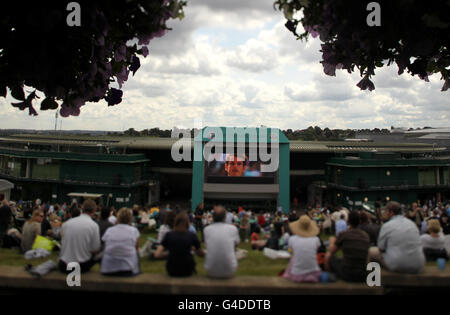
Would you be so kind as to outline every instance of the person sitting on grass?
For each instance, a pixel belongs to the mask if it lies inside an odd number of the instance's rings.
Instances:
[[[238,230],[235,226],[225,223],[226,211],[223,206],[218,205],[214,207],[213,217],[214,223],[207,226],[204,230],[205,244],[207,249],[206,254],[205,264],[204,266],[208,277],[217,278],[232,278],[237,268],[236,247],[239,243],[240,240]]]
[[[23,227],[22,233],[21,248],[21,252],[24,253],[32,249],[32,246],[35,240],[36,236],[41,234],[41,223],[43,219],[44,215],[43,211],[39,210],[34,210],[31,218],[27,221],[25,223]]]
[[[172,230],[173,230],[175,221],[176,215],[173,211],[169,212],[164,216],[164,220],[163,224],[159,228],[157,240],[160,245],[166,234]]]
[[[100,233],[100,237],[102,237],[109,228],[114,226],[108,219],[110,215],[110,211],[109,208],[105,207],[102,207],[100,213],[100,217],[97,223],[99,225]]]
[[[377,243],[378,247],[372,247],[369,252],[370,260],[378,262],[387,269],[396,272],[417,274],[422,271],[425,263],[425,259],[420,238],[420,234],[416,224],[402,214],[401,205],[397,202],[390,201],[386,206],[385,216],[389,221],[384,224],[381,228]]]
[[[252,233],[251,238],[251,248],[255,250],[261,250],[266,246],[267,240],[261,239],[260,234],[260,227],[258,227],[254,230],[256,231]]]
[[[133,213],[131,209],[125,208],[121,208],[117,215],[117,224],[107,229],[102,238],[105,244],[105,248],[101,264],[101,273],[105,275],[130,276],[140,274],[138,253],[139,245],[139,238],[140,234],[138,230],[131,225],[133,221]]]
[[[306,215],[302,215],[297,221],[290,223],[290,229],[293,235],[289,239],[288,246],[292,251],[292,257],[286,270],[283,274],[284,278],[297,282],[319,282],[321,273],[321,270],[318,264],[317,257],[317,251],[321,244],[318,235],[320,231],[316,223]]]
[[[198,256],[203,257],[205,254],[201,247],[197,235],[189,231],[189,224],[190,224],[188,216],[186,212],[181,212],[175,217],[174,229],[166,234],[162,242],[158,247],[154,255],[156,259],[164,258],[165,254],[164,251],[168,250],[168,257],[166,265],[166,269],[169,275],[173,277],[188,277],[195,273],[196,273],[195,262],[194,258],[191,252],[193,248]]]
[[[59,260],[59,268],[61,272],[70,274],[71,270],[67,270],[67,263],[76,262],[80,264],[81,272],[88,272],[98,261],[94,259],[95,255],[101,250],[100,234],[100,230],[98,225],[92,218],[95,214],[97,208],[96,203],[92,200],[88,199],[83,202],[82,209],[83,213],[79,216],[70,219],[63,224],[61,230],[61,238],[62,236],[61,248]]]
[[[336,236],[340,235],[339,234],[347,229],[347,225],[346,221],[345,216],[344,214],[340,214],[340,219],[336,222],[335,227],[336,232]]]
[[[445,238],[442,234],[440,236],[441,228],[439,221],[435,219],[432,219],[427,222],[428,230],[428,234],[424,234],[420,236],[420,240],[422,245],[424,254],[427,261],[436,261],[437,258],[443,258],[448,259],[448,254],[445,248]]]
[[[239,234],[242,242],[248,242],[248,238],[250,233],[250,219],[248,213],[244,212],[240,221],[239,228]]]
[[[367,271],[368,253],[370,245],[370,239],[368,234],[359,228],[360,220],[360,214],[356,211],[352,211],[348,217],[350,228],[344,231],[339,233],[337,239],[334,237],[330,237],[329,242],[329,250],[325,256],[325,268],[329,271],[333,272],[338,277],[345,281],[354,282],[361,282],[366,281],[367,275]],[[335,255],[339,249],[342,249],[343,254],[343,258],[339,258]]]

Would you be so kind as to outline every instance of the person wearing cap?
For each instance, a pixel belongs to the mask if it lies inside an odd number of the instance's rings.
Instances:
[[[441,230],[441,226],[438,220],[432,219],[427,222],[428,232],[430,234],[424,234],[420,236],[420,239],[427,262],[428,261],[434,261],[438,258],[443,258],[448,259],[447,252],[445,248],[445,237],[440,234]]]
[[[330,237],[329,250],[325,257],[325,266],[327,270],[333,272],[340,278],[345,281],[354,282],[361,282],[366,281],[367,275],[366,269],[368,260],[368,253],[370,245],[370,239],[368,234],[359,228],[360,220],[360,214],[356,211],[352,211],[348,217],[350,227],[346,230],[340,233],[337,238]],[[341,248],[343,253],[343,258],[338,258],[335,254]]]
[[[391,271],[416,274],[423,270],[425,262],[425,258],[422,247],[419,230],[414,222],[402,215],[401,205],[397,202],[390,201],[386,206],[385,214],[388,220],[381,228],[377,243],[378,247],[371,247],[369,253],[370,260],[378,262],[383,266]]]
[[[321,273],[321,270],[318,264],[317,257],[317,251],[321,244],[318,235],[320,231],[316,223],[310,219],[307,215],[303,215],[298,220],[291,223],[289,225],[292,235],[288,241],[288,246],[292,251],[293,254],[291,258],[288,266],[283,275],[284,278],[297,282],[319,282]]]

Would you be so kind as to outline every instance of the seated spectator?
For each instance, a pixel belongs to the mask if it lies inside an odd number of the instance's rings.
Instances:
[[[273,228],[276,233],[276,235],[278,238],[278,239],[282,237],[283,233],[283,227],[284,223],[281,217],[281,212],[279,211],[278,210],[275,216],[273,224]]]
[[[378,239],[378,248],[374,247],[370,249],[370,259],[378,262],[391,271],[406,273],[418,273],[422,271],[424,267],[425,259],[422,248],[419,231],[416,224],[402,215],[401,207],[398,202],[389,202],[386,206],[386,215],[389,221],[382,226]]]
[[[291,223],[290,228],[293,234],[289,239],[288,246],[292,251],[293,255],[286,270],[283,275],[284,278],[298,282],[318,282],[320,278],[321,272],[317,259],[317,251],[321,244],[318,235],[320,231],[316,223],[306,215],[302,215],[300,219]]]
[[[136,275],[140,273],[138,253],[139,245],[139,232],[136,228],[132,226],[133,218],[133,214],[132,210],[125,208],[121,208],[117,215],[117,224],[107,229],[102,239],[105,245],[105,248],[101,264],[101,273],[107,275],[130,276]]]
[[[250,230],[250,222],[249,215],[246,213],[244,213],[240,221],[239,228],[239,233],[241,241],[249,242],[248,241]]]
[[[422,213],[422,209],[420,208],[416,202],[415,201],[412,205],[411,209],[407,212],[407,218],[408,218],[416,224],[419,229],[420,229],[422,221],[424,220]]]
[[[34,210],[31,218],[25,222],[22,231],[21,250],[22,254],[29,250],[31,250],[36,237],[36,236],[41,234],[41,223],[44,217],[43,211],[39,210]]]
[[[154,255],[157,259],[165,257],[164,251],[168,250],[168,257],[166,265],[166,269],[169,275],[173,277],[183,277],[190,276],[194,273],[196,273],[194,257],[191,252],[194,247],[195,249],[195,253],[199,256],[203,257],[205,254],[201,247],[197,235],[189,232],[189,220],[188,216],[185,212],[181,212],[175,217],[174,229],[166,234],[162,242],[158,247]]]
[[[252,233],[251,238],[251,248],[261,250],[266,246],[267,240],[265,240],[261,239],[260,234],[260,229],[259,227]]]
[[[441,230],[441,227],[439,221],[435,219],[432,219],[427,222],[428,226],[428,230],[429,234],[424,234],[420,236],[420,239],[426,260],[429,261],[434,261],[438,258],[443,258],[448,259],[447,253],[445,247],[445,237],[439,234]]]
[[[332,236],[329,240],[329,250],[325,257],[325,266],[327,270],[332,272],[345,281],[354,282],[362,282],[366,281],[367,275],[367,271],[368,253],[370,245],[370,239],[368,234],[359,228],[360,220],[360,216],[358,212],[352,211],[348,217],[350,228],[338,234],[337,239]],[[343,253],[343,258],[338,258],[335,254],[341,248]]]
[[[450,224],[448,214],[447,216],[446,211],[441,217],[440,219],[440,223],[442,228],[443,234],[446,235],[450,234]]]
[[[164,222],[159,228],[157,240],[159,244],[161,244],[164,238],[167,233],[173,230],[175,221],[176,215],[173,211],[169,211],[164,217]]]
[[[115,226],[108,220],[108,219],[110,215],[110,209],[103,207],[102,208],[100,214],[100,218],[97,222],[98,226],[99,224],[100,234],[101,239],[109,227]]]
[[[331,235],[332,233],[332,221],[330,211],[327,209],[325,209],[322,214],[323,215],[323,219],[324,221],[322,227],[324,233]]]
[[[41,226],[41,234],[42,236],[53,237],[53,232],[51,224],[48,218],[48,214],[44,207],[40,207],[45,209],[43,211],[44,215],[43,220],[42,219]]]
[[[62,238],[59,262],[59,270],[65,273],[68,273],[67,268],[67,264],[73,262],[79,263],[81,268],[81,272],[88,272],[98,261],[94,260],[94,255],[98,253],[101,247],[100,238],[100,230],[98,224],[94,222],[92,218],[95,214],[97,206],[94,201],[89,199],[84,201],[82,207],[83,213],[79,216],[66,221],[62,226],[61,233]]]
[[[227,212],[226,210],[226,217],[225,222],[228,224],[232,225],[234,220],[234,216],[232,212],[228,210]]]
[[[266,243],[266,247],[270,249],[277,250],[279,250],[279,239],[278,234],[275,230],[271,230],[270,232],[270,236],[267,241]]]
[[[81,213],[80,209],[79,208],[77,203],[72,203],[72,204],[69,209],[65,213],[64,221],[66,221],[72,218],[78,217]]]
[[[117,223],[116,212],[117,212],[114,206],[113,205],[110,209],[110,215],[108,219],[109,222],[114,225]]]
[[[266,220],[264,214],[261,212],[260,212],[257,217],[257,220],[260,227],[263,228],[266,226]]]
[[[380,226],[371,222],[369,222],[369,218],[366,212],[362,211],[360,213],[360,229],[364,231],[368,234],[370,238],[370,242],[371,246],[376,246],[379,233],[380,230]]]
[[[7,233],[9,225],[10,225],[12,217],[12,211],[8,204],[7,200],[5,198],[4,194],[0,194],[0,241],[2,241],[3,237]]]
[[[205,243],[207,251],[206,252],[205,268],[207,276],[215,278],[229,278],[233,276],[237,268],[238,264],[236,256],[236,247],[239,243],[240,240],[237,228],[235,226],[225,223],[226,212],[223,206],[218,206],[214,208],[213,218],[214,223],[208,226],[204,229]]]
[[[345,215],[341,213],[340,218],[336,223],[335,225],[336,235],[337,237],[338,235],[338,234],[346,230],[347,228],[347,224],[345,219]]]
[[[60,240],[61,236],[60,234],[62,222],[61,224],[61,218],[55,213],[54,213],[50,215],[49,220],[51,227],[53,233],[52,234],[53,239],[58,240]]]

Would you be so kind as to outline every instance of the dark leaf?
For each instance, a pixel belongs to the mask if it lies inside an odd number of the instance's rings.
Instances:
[[[112,106],[121,103],[123,94],[123,91],[113,88],[111,88],[108,93],[108,94],[105,98],[105,99],[108,103],[108,106]]]
[[[298,24],[290,20],[289,20],[285,23],[285,27],[295,35],[297,36],[296,29],[297,25]]]
[[[137,57],[133,55],[132,60],[132,62],[130,66],[129,70],[133,72],[133,76],[134,75],[136,71],[140,68],[140,59]]]
[[[25,94],[23,90],[23,87],[19,85],[16,85],[11,88],[11,94],[15,99],[25,101]]]
[[[17,103],[12,103],[10,104],[14,107],[20,108],[18,109],[23,110],[28,107],[29,107],[29,104],[25,101]]]
[[[37,116],[38,114],[34,108],[33,106],[32,106],[27,107],[29,108],[29,115]]]
[[[53,110],[58,108],[58,103],[53,99],[46,97],[41,103],[40,109],[43,110]]]

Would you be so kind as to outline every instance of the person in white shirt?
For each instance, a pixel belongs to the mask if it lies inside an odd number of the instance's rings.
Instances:
[[[340,235],[338,234],[340,233],[346,230],[347,230],[347,224],[345,218],[346,217],[342,214],[341,213],[340,219],[336,222],[335,227],[336,232],[336,236]]]
[[[102,238],[105,244],[105,248],[101,264],[101,273],[105,275],[130,276],[136,275],[140,273],[138,254],[140,233],[136,228],[132,226],[133,214],[131,209],[125,208],[121,208],[117,215],[117,223],[115,226],[108,228]]]
[[[397,202],[390,202],[386,205],[387,215],[389,219],[381,228],[377,243],[378,247],[371,247],[369,250],[369,260],[378,262],[389,270],[396,272],[416,274],[423,270],[425,262],[425,258],[420,239],[420,234],[416,224],[402,214],[401,205]]]
[[[70,219],[62,225],[61,232],[62,239],[59,260],[59,269],[64,273],[68,273],[73,270],[67,270],[67,265],[72,262],[80,263],[81,272],[88,272],[98,261],[94,260],[94,255],[98,253],[101,247],[99,226],[92,218],[95,214],[97,208],[96,204],[93,200],[87,199],[82,206],[83,212],[80,216]]]
[[[238,265],[236,254],[236,247],[240,241],[238,230],[234,225],[228,224],[225,222],[226,212],[223,206],[215,206],[213,213],[213,217],[214,223],[205,227],[204,232],[206,248],[205,270],[208,277],[217,278],[229,278],[233,277]]]
[[[233,224],[234,218],[234,216],[232,212],[228,211],[226,211],[226,217],[225,222],[228,224]]]
[[[115,208],[113,207],[111,207],[111,213],[108,219],[109,222],[114,225],[117,223],[116,212]]]
[[[287,268],[283,274],[284,278],[297,282],[317,282],[320,280],[321,270],[318,264],[317,257],[317,251],[321,244],[318,235],[320,230],[315,222],[306,215],[302,215],[298,220],[289,224],[290,229],[293,234],[289,239],[288,244],[289,248],[294,252]]]

